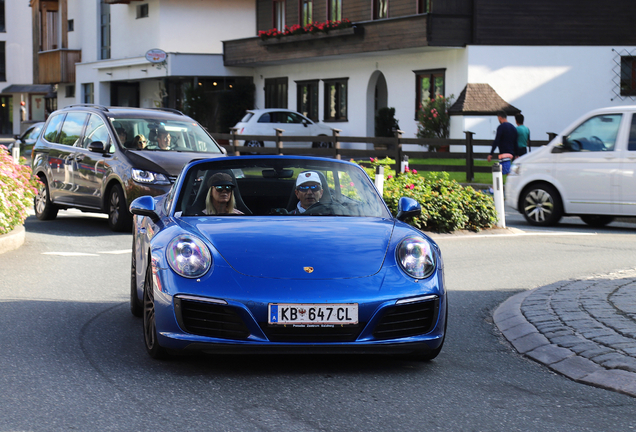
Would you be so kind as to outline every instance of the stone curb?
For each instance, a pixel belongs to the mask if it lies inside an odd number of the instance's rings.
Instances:
[[[22,246],[25,240],[25,230],[23,225],[17,227],[12,231],[6,234],[0,235],[0,254],[17,249]]]
[[[527,297],[541,288],[537,288],[514,295],[502,303],[494,312],[493,317],[495,323],[504,336],[518,352],[538,362],[576,382],[594,386],[636,397],[636,373],[618,369],[608,369],[584,357],[578,355],[569,349],[553,344],[532,324],[525,317],[521,311],[521,305]]]

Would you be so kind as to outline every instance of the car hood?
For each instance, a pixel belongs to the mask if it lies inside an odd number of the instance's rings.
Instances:
[[[166,174],[170,176],[177,176],[181,171],[184,165],[194,160],[212,158],[225,156],[225,154],[188,152],[166,151],[138,150],[128,150],[127,155],[134,168],[141,169]]]
[[[382,267],[394,227],[394,220],[375,218],[345,218],[301,216],[262,218],[236,216],[200,219],[192,225],[213,245],[231,267],[241,274],[256,277],[280,279],[334,279],[367,277],[377,273]]]

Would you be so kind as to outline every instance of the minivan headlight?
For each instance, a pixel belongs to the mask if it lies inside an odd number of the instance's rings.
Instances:
[[[434,272],[436,265],[435,254],[432,246],[427,240],[422,237],[416,236],[410,236],[401,241],[396,250],[397,260],[401,268],[410,276],[417,279],[423,279],[428,277]]]
[[[133,180],[139,183],[148,184],[167,185],[171,184],[170,183],[169,179],[163,174],[150,171],[142,170],[132,168],[132,176]]]

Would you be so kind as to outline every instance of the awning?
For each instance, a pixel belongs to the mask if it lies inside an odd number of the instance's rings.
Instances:
[[[46,84],[39,84],[23,85],[13,84],[3,89],[1,93],[43,93],[47,94],[53,91],[53,86]]]

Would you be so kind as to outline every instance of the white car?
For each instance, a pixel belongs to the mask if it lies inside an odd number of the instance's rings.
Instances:
[[[636,106],[621,106],[594,110],[580,118],[552,140],[549,144],[518,159],[513,163],[505,185],[506,203],[516,208],[530,224],[540,226],[554,225],[565,215],[577,215],[586,223],[593,226],[603,226],[609,223],[616,217],[636,217]]]
[[[333,129],[323,124],[314,122],[300,113],[286,109],[274,108],[276,109],[264,109],[248,110],[242,120],[235,125],[238,134],[249,135],[276,136],[275,128],[284,130],[283,136],[333,136]],[[306,147],[310,145],[311,147],[328,148],[333,146],[333,142],[295,142],[283,141],[283,147]],[[238,144],[250,147],[275,147],[275,142],[273,138],[272,141],[260,140],[243,140]]]

